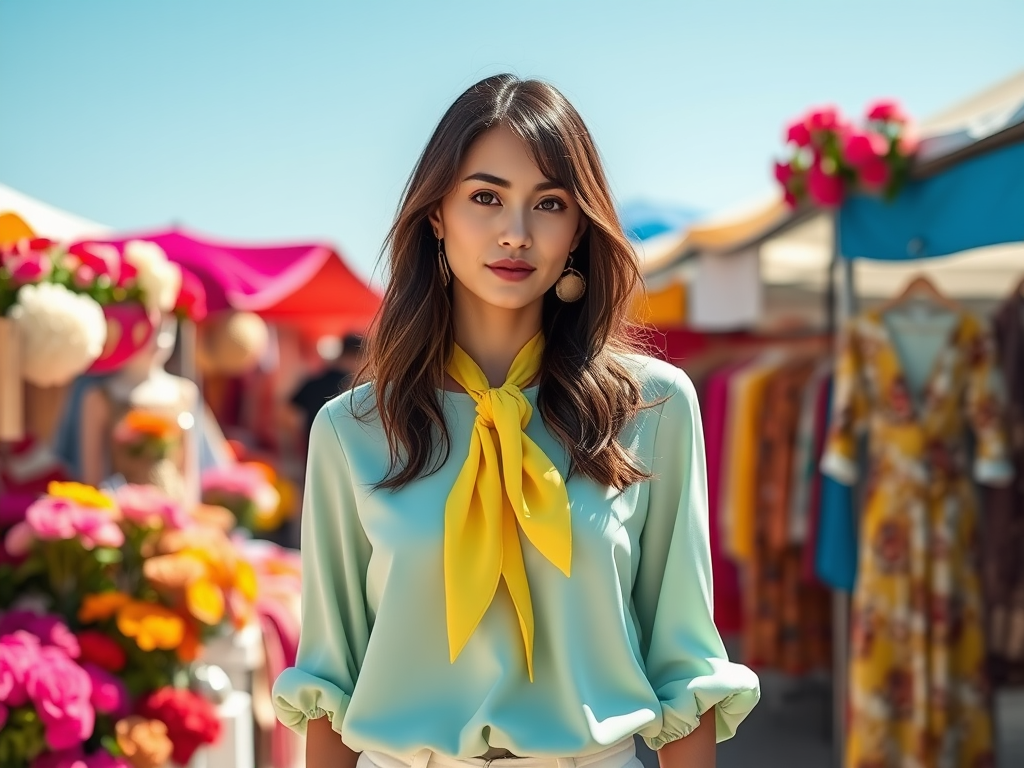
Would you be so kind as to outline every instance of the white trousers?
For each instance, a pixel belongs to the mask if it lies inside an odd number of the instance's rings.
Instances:
[[[511,757],[488,760],[477,758],[462,759],[440,755],[427,748],[410,757],[402,757],[380,752],[368,751],[360,754],[356,768],[584,768],[642,768],[642,764],[636,755],[634,739],[630,737],[600,752],[582,757],[550,758],[524,757]]]

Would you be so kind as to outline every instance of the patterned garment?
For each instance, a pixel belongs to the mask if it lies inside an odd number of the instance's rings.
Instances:
[[[966,452],[968,424],[977,441],[973,476],[981,482],[1004,480],[1011,473],[1002,426],[1003,404],[991,337],[979,321],[964,313],[958,317],[946,345],[937,355],[918,407],[911,398],[903,366],[881,314],[874,312],[855,318],[848,327],[837,361],[833,418],[821,469],[847,485],[857,481],[857,437],[866,432],[870,458],[860,522],[860,556],[851,617],[850,714],[846,755],[846,768],[991,768],[994,764],[989,688],[986,676],[981,590],[975,557],[977,508]]]
[[[1024,686],[1024,559],[1021,555],[1024,551],[1024,296],[1016,291],[999,309],[993,319],[999,362],[1009,395],[1009,430],[1016,475],[1014,483],[1007,488],[985,489],[985,543],[983,549],[983,574],[989,618],[988,633],[991,677],[994,685]]]
[[[777,668],[793,676],[825,668],[831,661],[829,625],[831,619],[829,593],[819,583],[806,583],[801,574],[802,544],[793,541],[790,516],[795,442],[804,391],[816,367],[815,360],[805,359],[786,363],[768,379],[760,412],[759,449],[757,460],[757,501],[754,519],[754,549],[746,566],[748,575],[745,603],[747,615],[744,621],[744,659],[750,666]]]

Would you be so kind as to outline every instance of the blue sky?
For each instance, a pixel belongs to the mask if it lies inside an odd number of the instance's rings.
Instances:
[[[369,278],[408,173],[439,116],[464,87],[501,70],[552,81],[576,104],[596,138],[618,201],[648,200],[712,212],[771,191],[771,165],[784,123],[815,103],[831,102],[854,114],[875,97],[895,96],[920,118],[1024,68],[1024,3],[1019,0],[902,0],[814,1],[518,0],[514,2],[294,0],[0,0],[0,99],[0,181],[70,211],[127,231],[178,223],[219,238],[252,241],[328,238],[336,243],[359,273]]]

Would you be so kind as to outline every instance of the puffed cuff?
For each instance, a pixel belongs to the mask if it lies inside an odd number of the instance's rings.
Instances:
[[[701,716],[714,708],[716,723],[716,741],[721,742],[733,737],[738,727],[758,702],[760,697],[759,679],[756,674],[745,666],[720,659],[709,659],[710,674],[668,684],[661,689],[663,718],[661,732],[654,737],[642,736],[651,750],[658,750],[666,744],[687,736],[699,725]]]
[[[1010,485],[1014,478],[1014,469],[1011,463],[1004,459],[995,459],[975,458],[973,470],[974,478],[980,484],[998,488]]]
[[[330,717],[333,730],[340,733],[342,723],[352,697],[332,683],[295,667],[291,667],[283,671],[274,683],[272,694],[273,703],[279,722],[300,735],[305,735],[308,721],[325,716]]]
[[[844,485],[851,486],[857,482],[859,472],[857,463],[835,451],[827,451],[822,458],[820,464],[820,471],[825,475]]]

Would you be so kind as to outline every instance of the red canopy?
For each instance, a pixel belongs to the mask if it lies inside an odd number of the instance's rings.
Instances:
[[[120,247],[129,240],[147,240],[160,245],[170,260],[193,273],[202,281],[207,294],[207,306],[211,312],[227,308],[255,312],[267,320],[293,326],[309,336],[336,335],[365,331],[380,304],[380,296],[350,270],[333,246],[326,244],[302,244],[278,246],[241,246],[200,238],[177,228],[93,241],[110,243]]]

